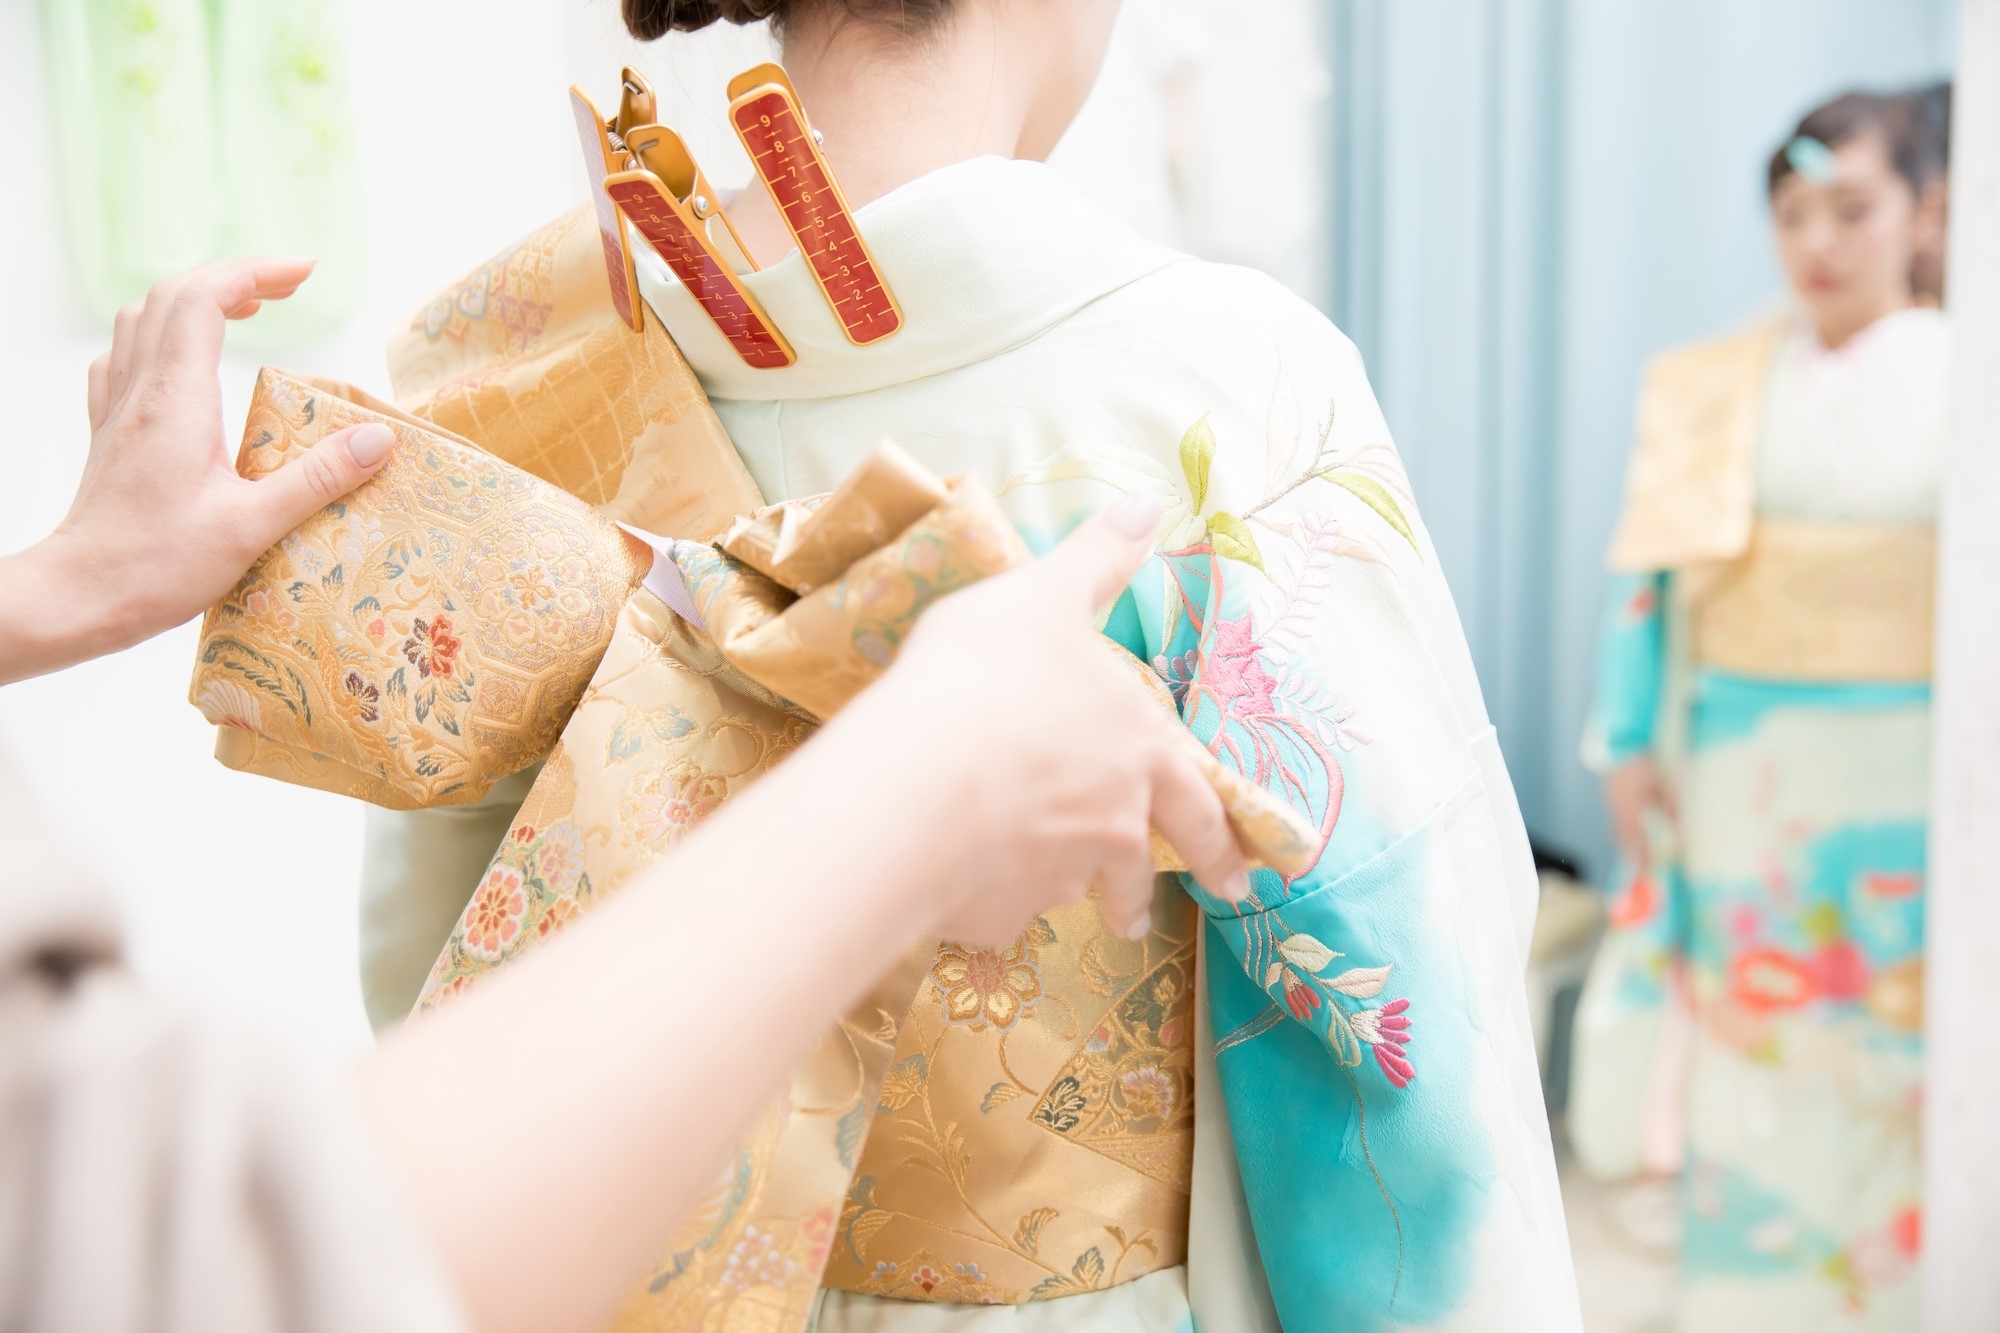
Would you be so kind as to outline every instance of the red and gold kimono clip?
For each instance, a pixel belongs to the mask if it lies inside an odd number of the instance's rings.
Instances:
[[[657,120],[655,95],[642,74],[628,66],[623,71],[618,115],[610,120],[601,116],[593,102],[579,87],[572,85],[570,99],[583,153],[590,193],[597,217],[613,305],[621,319],[634,330],[641,328],[643,319],[632,251],[623,219],[606,192],[606,179],[624,166],[625,151],[622,136],[626,130]]]
[[[784,69],[769,62],[738,75],[728,86],[731,122],[849,340],[864,346],[895,333],[902,326],[903,315],[865,242]]]
[[[736,256],[748,265],[747,253],[715,200],[714,194],[679,135],[662,125],[645,125],[629,129],[623,140],[633,159],[629,169],[611,174],[604,188],[623,216],[653,247],[746,363],[756,368],[782,368],[796,361],[794,350],[740,278],[733,258],[723,252],[709,232],[709,219],[720,216]]]

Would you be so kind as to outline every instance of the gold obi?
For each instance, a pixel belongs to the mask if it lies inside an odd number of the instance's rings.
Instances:
[[[825,1036],[618,1319],[618,1329],[751,1329],[790,1333],[805,1325],[822,1282],[935,1302],[1020,1302],[1101,1289],[1183,1260],[1192,1144],[1192,981],[1198,908],[1174,893],[1143,944],[1111,938],[1090,902],[1048,914],[1003,950],[923,945]],[[976,481],[940,482],[886,446],[827,498],[773,506],[733,526],[716,546],[680,541],[626,604],[606,654],[427,981],[420,1007],[445,1003],[621,885],[799,743],[885,668],[929,601],[1028,558],[1018,536]],[[1313,831],[1276,798],[1223,769],[1217,781],[1247,853],[1287,867]]]
[[[1935,533],[1930,525],[1889,525],[1763,518],[1755,524],[1747,550],[1737,560],[1690,578],[1689,600],[1693,655],[1699,665],[1753,676],[1794,681],[1895,683],[1929,680],[1932,670]]]
[[[588,505],[467,442],[337,383],[301,379],[267,368],[259,373],[238,466],[250,478],[271,472],[336,430],[363,422],[386,424],[398,435],[390,460],[358,491],[314,515],[257,561],[205,617],[189,698],[218,730],[215,755],[233,768],[346,794],[397,810],[464,803],[549,753],[610,637],[618,610],[647,569],[650,554]]]
[[[433,298],[388,345],[388,365],[398,407],[459,436],[600,509],[606,517],[655,532],[705,539],[762,501],[687,362],[655,316],[642,304],[640,329],[628,326],[608,301],[603,247],[594,213],[584,205],[538,231]]]
[[[828,1287],[907,1300],[961,1303],[1014,1303],[1073,1295],[1126,1282],[1185,1260],[1193,1138],[1193,996],[1199,911],[1184,894],[1164,894],[1152,934],[1137,944],[1108,933],[1089,902],[1049,913],[1006,950],[969,950],[946,944],[935,956],[904,1022],[824,1275]]]

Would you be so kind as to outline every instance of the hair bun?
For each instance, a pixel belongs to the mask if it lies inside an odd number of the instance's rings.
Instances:
[[[778,15],[787,5],[787,0],[622,0],[622,13],[626,26],[633,36],[641,40],[654,40],[672,31],[692,32],[722,21],[740,25],[753,23]]]

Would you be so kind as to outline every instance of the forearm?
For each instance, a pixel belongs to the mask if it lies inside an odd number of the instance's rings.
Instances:
[[[105,594],[100,571],[94,568],[85,553],[73,552],[56,536],[0,559],[0,685],[51,672],[120,649],[136,640],[116,599]]]
[[[463,1001],[401,1031],[363,1069],[363,1103],[483,1329],[600,1328],[722,1166],[747,1126],[830,1025],[931,922],[938,883],[957,872],[947,847],[931,834],[961,799],[947,779],[910,780],[924,765],[914,752],[899,761],[866,726],[864,699],[846,716],[555,945],[507,970]]]

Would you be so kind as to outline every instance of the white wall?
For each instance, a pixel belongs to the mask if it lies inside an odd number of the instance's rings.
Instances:
[[[366,1039],[352,963],[360,810],[350,801],[224,770],[210,759],[211,730],[183,699],[196,639],[191,625],[124,654],[0,691],[0,743],[23,768],[57,826],[124,894],[138,964],[154,978],[326,1044],[353,1045]],[[583,197],[565,88],[574,80],[608,97],[622,60],[643,66],[718,185],[743,182],[748,170],[721,115],[727,76],[763,57],[761,34],[724,29],[635,50],[618,28],[616,0],[347,0],[358,144],[367,195],[352,205],[374,259],[357,314],[340,337],[319,346],[231,350],[224,363],[225,423],[240,423],[254,369],[263,360],[384,390],[381,345],[430,292]],[[1272,0],[1227,19],[1193,0],[1133,0],[1099,91],[1058,156],[1101,202],[1153,234],[1219,257],[1261,263],[1315,297],[1320,279],[1318,108],[1324,92],[1309,0]],[[84,371],[108,340],[82,311],[67,270],[33,3],[0,2],[0,182],[0,254],[0,371],[9,427],[0,440],[0,552],[28,544],[61,519],[85,452]]]

